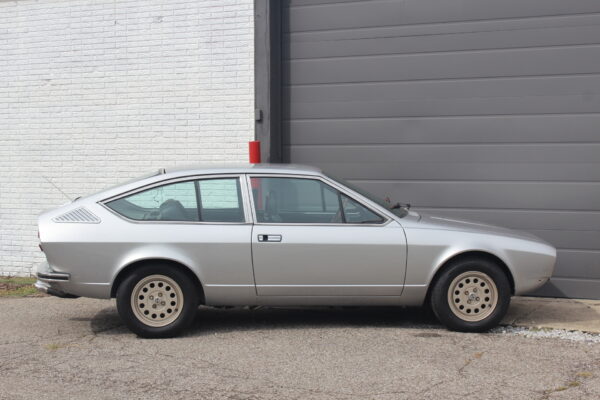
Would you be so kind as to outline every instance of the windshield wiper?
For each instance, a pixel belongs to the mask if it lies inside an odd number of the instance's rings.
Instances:
[[[393,209],[397,209],[404,208],[408,210],[410,209],[411,205],[410,203],[403,204],[398,202],[390,208]]]

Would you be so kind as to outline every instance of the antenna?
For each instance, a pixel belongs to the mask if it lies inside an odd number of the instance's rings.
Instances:
[[[55,184],[47,177],[45,176],[41,176],[56,189],[64,196],[70,201],[73,201],[71,197],[69,196],[64,192]]]

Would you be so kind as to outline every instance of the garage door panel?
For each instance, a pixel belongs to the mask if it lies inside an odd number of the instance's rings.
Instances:
[[[393,144],[428,143],[525,143],[542,142],[565,143],[588,142],[600,142],[598,131],[600,124],[600,114],[578,115],[560,115],[540,115],[516,116],[510,115],[478,117],[438,117],[371,119],[353,119],[343,120],[337,119],[303,120],[285,121],[283,127],[283,132],[293,132],[293,135],[283,135],[285,145],[345,144],[359,144],[370,143]]]
[[[477,180],[500,181],[566,181],[570,182],[583,181],[600,181],[600,164],[596,163],[499,163],[439,162],[433,161],[411,162],[394,161],[386,162],[373,162],[362,164],[348,162],[344,163],[320,162],[319,166],[329,173],[338,176],[344,176],[349,179],[371,179],[375,177],[380,179],[423,180],[457,180],[470,181]]]
[[[531,295],[545,297],[563,297],[570,298],[593,299],[597,299],[600,291],[600,280],[588,278],[552,278],[549,283],[548,283],[538,290],[531,293]]]
[[[295,7],[299,8],[304,6],[319,5],[333,4],[343,2],[362,1],[360,0],[280,0],[284,5],[286,7]]]
[[[358,145],[320,146],[316,145],[294,146],[290,147],[290,158],[311,164],[320,165],[325,162],[346,162],[351,161],[355,163],[392,162],[400,161],[414,163],[428,162],[443,163],[538,163],[600,163],[600,143],[581,144],[575,143],[570,145],[540,144],[525,145],[519,144],[497,144],[493,145],[477,144],[467,146],[438,144],[388,145]]]
[[[600,97],[590,93],[590,96],[574,95],[544,96],[484,97],[480,97],[449,99],[441,99],[372,101],[348,100],[344,102],[325,102],[319,101],[290,103],[290,107],[285,107],[283,111],[283,118],[294,120],[299,119],[342,118],[379,118],[402,117],[439,116],[456,116],[540,114],[549,113],[593,113],[600,108]]]
[[[349,101],[356,102],[392,102],[399,101],[403,102],[431,100],[452,100],[485,99],[525,97],[548,97],[577,96],[589,101],[595,96],[600,95],[600,74],[596,75],[586,75],[539,77],[501,78],[474,79],[441,81],[405,81],[401,82],[337,84],[331,85],[327,84],[288,86],[283,88],[283,96],[290,99],[292,110],[297,103],[345,103]]]
[[[600,4],[593,0],[574,0],[567,2],[560,0],[548,0],[544,1],[532,0],[453,0],[437,1],[407,0],[403,1],[391,0],[378,0],[358,2],[347,2],[311,4],[288,0],[286,5],[295,5],[284,12],[284,31],[296,32],[307,31],[372,27],[388,25],[414,24],[514,18],[520,18],[600,12]]]
[[[295,43],[306,42],[318,43],[324,41],[347,41],[374,38],[417,37],[462,34],[472,34],[492,32],[528,31],[532,33],[540,29],[557,28],[572,28],[585,29],[589,26],[599,25],[600,14],[592,13],[588,14],[568,14],[527,18],[464,21],[454,22],[445,22],[425,24],[391,25],[375,26],[360,28],[295,32],[283,32],[282,36],[286,46],[290,46]],[[289,49],[282,49],[286,59],[290,53]],[[586,41],[593,40],[582,35],[580,39]]]
[[[558,210],[562,209],[596,211],[600,200],[600,183],[581,183],[505,182],[474,182],[426,181],[377,181],[373,180],[365,181],[353,180],[352,182],[371,192],[412,204],[416,207],[434,207],[439,206],[450,207],[475,208],[484,205],[488,208]]]
[[[300,84],[362,82],[375,82],[426,79],[446,79],[548,75],[592,73],[600,73],[600,46],[596,45],[551,48],[536,48],[462,52],[438,53],[338,58],[334,59],[294,60],[282,64],[283,83]],[[573,63],[572,59],[578,59],[579,63]]]
[[[350,38],[328,39],[326,35],[309,41],[305,38],[299,41],[289,39],[289,45],[285,47],[282,57],[286,59],[306,59],[357,56],[391,54],[403,54],[456,51],[500,49],[549,46],[557,46],[591,44],[597,44],[600,36],[600,25],[591,25],[589,26],[578,26],[504,29],[496,31],[471,32],[430,34],[418,36],[411,36],[406,32],[401,36],[394,36],[389,32],[382,37],[365,30],[361,38]]]
[[[527,230],[531,233],[551,243],[560,250],[564,249],[575,250],[596,250],[598,245],[600,242],[600,231],[582,230],[553,229],[551,230]]]
[[[561,278],[579,278],[586,277],[590,279],[596,279],[600,280],[600,252],[596,250],[592,251],[584,250],[560,250],[557,254],[557,264],[554,276]]]

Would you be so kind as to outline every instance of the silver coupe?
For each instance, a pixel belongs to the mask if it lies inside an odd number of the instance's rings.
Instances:
[[[39,216],[40,247],[48,260],[38,267],[36,287],[43,292],[62,297],[116,298],[118,311],[125,324],[141,337],[169,337],[179,334],[194,320],[199,304],[214,306],[266,305],[271,306],[351,305],[369,306],[386,305],[408,306],[429,305],[442,324],[453,330],[477,332],[496,326],[507,311],[511,296],[530,292],[545,283],[553,273],[556,251],[553,246],[529,234],[483,224],[426,215],[409,210],[409,206],[381,199],[315,168],[289,165],[246,165],[192,169],[165,170],[75,201]]]

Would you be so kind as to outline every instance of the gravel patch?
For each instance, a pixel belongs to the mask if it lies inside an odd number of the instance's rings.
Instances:
[[[539,339],[546,339],[550,338],[559,339],[577,342],[583,342],[591,344],[596,344],[600,343],[600,334],[595,334],[578,331],[573,331],[556,329],[538,328],[529,328],[521,327],[505,326],[496,328],[491,331],[493,333],[507,334],[524,336],[528,338]]]

